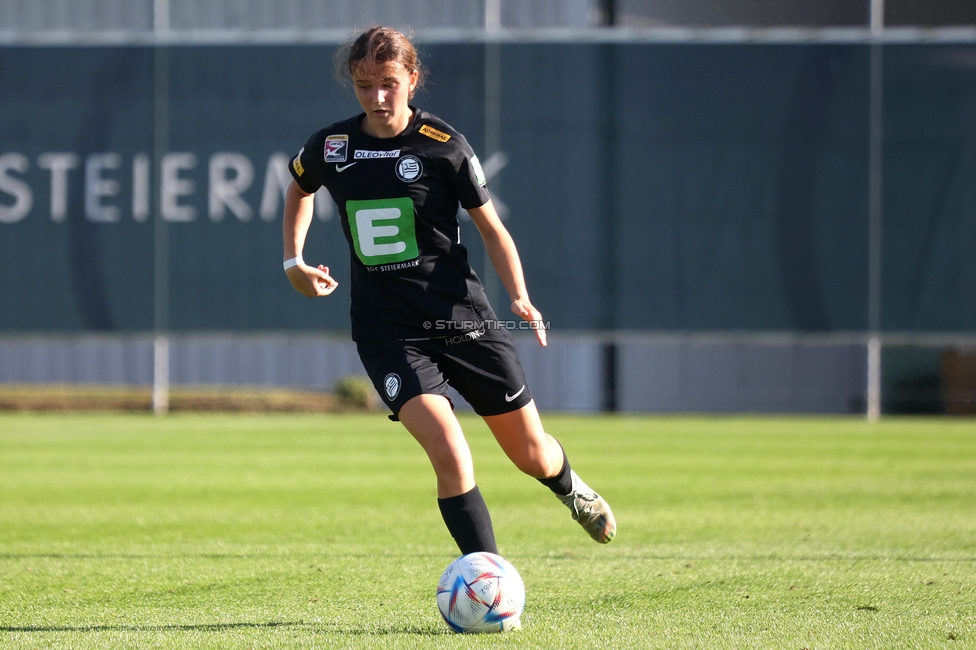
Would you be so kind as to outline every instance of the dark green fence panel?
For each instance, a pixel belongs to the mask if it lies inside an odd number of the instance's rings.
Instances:
[[[882,321],[886,330],[976,330],[976,46],[912,46],[906,45],[885,47],[884,194]]]
[[[505,191],[527,202],[512,228],[529,241],[548,242],[526,257],[529,276],[545,289],[553,321],[584,328],[665,329],[855,329],[865,327],[867,223],[867,49],[855,46],[605,45],[546,48],[524,46],[507,49],[511,79],[506,86],[506,147],[512,155],[513,179],[505,178]]]

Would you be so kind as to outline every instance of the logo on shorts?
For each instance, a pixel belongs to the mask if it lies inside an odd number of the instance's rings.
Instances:
[[[409,183],[413,182],[420,178],[423,172],[423,168],[420,160],[416,157],[412,155],[405,155],[398,160],[396,164],[396,172],[399,179],[404,182]]]
[[[480,329],[468,331],[464,333],[447,337],[443,339],[445,346],[449,346],[477,339],[485,335],[486,331],[483,325]]]
[[[341,163],[346,162],[348,145],[348,135],[344,134],[338,135],[330,135],[326,137],[324,148],[324,155],[325,163]]]
[[[384,388],[389,401],[395,400],[400,391],[401,381],[398,375],[394,373],[389,373],[384,379]]]

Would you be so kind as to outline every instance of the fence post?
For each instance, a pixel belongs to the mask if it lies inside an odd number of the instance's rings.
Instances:
[[[169,341],[166,335],[157,335],[154,340],[154,359],[152,401],[153,412],[158,416],[163,416],[167,414],[169,409]]]
[[[871,335],[867,343],[867,420],[873,424],[879,420],[881,411],[881,341],[879,335]]]
[[[874,41],[870,47],[869,164],[868,229],[868,323],[869,336],[867,346],[867,418],[869,422],[877,422],[881,413],[881,342],[879,334],[881,330],[882,246],[883,147],[883,45],[880,40],[884,33],[884,0],[870,0],[870,31]]]

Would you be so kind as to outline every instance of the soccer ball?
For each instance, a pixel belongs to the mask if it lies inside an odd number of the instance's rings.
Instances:
[[[525,591],[523,582],[517,570],[504,558],[488,552],[479,552],[466,555],[452,562],[445,570],[438,584],[436,597],[439,610],[445,621],[456,633],[503,632],[520,628],[520,618],[525,602]]]

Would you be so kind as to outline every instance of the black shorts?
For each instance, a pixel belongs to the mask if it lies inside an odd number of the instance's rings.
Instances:
[[[449,397],[448,386],[452,387],[482,416],[498,415],[516,410],[528,404],[532,398],[510,334],[507,330],[489,328],[450,337],[421,340],[371,340],[357,341],[358,352],[365,369],[378,393],[393,413],[391,419],[396,421],[400,409],[406,401],[420,394],[434,394]]]

